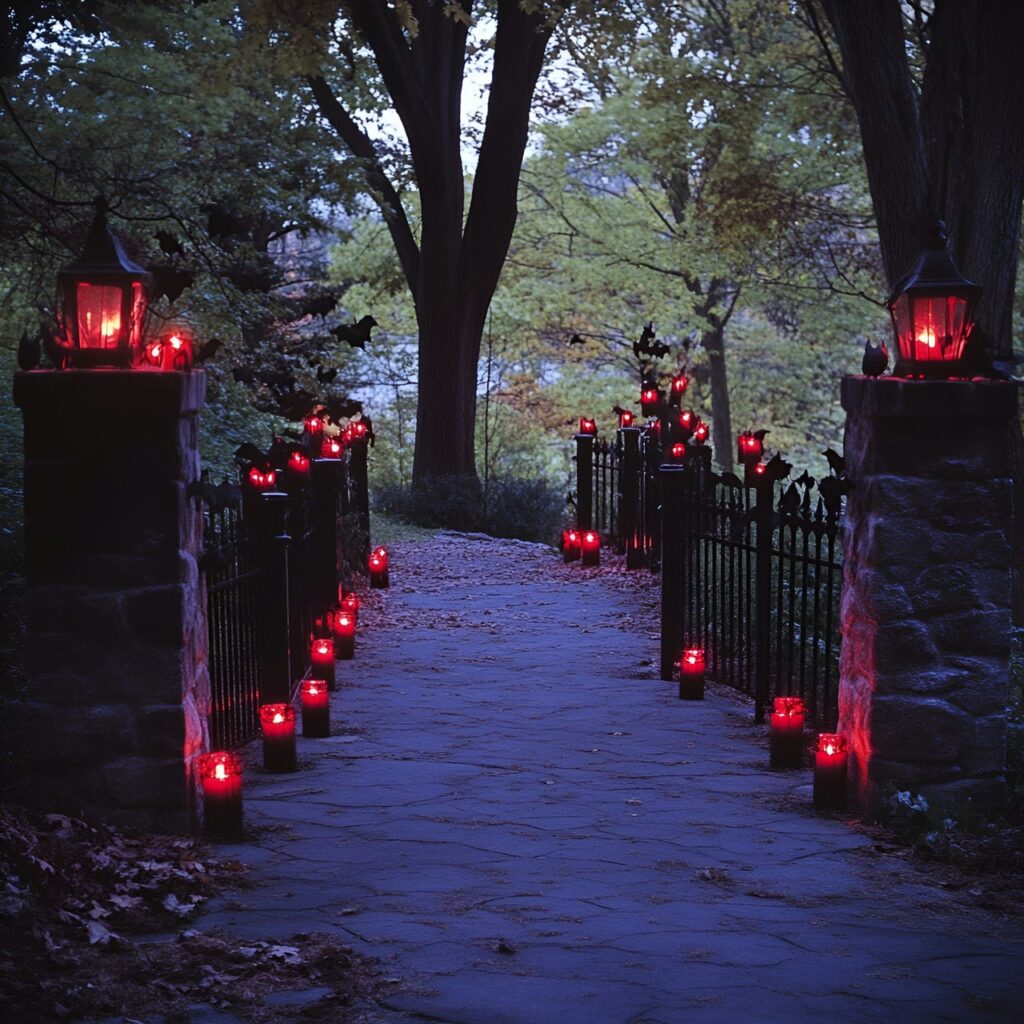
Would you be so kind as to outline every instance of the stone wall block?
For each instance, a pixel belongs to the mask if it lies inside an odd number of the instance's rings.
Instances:
[[[144,757],[126,757],[104,765],[101,774],[110,804],[116,808],[180,811],[184,803],[186,782],[182,757],[179,752],[174,756],[159,758],[150,756]]]
[[[172,757],[182,754],[185,748],[186,716],[183,712],[183,702],[178,702],[168,705],[151,705],[138,708],[136,714],[139,735],[142,743],[142,749],[149,755]]]
[[[937,697],[891,696],[876,694],[872,707],[871,723],[873,740],[877,749],[892,752],[889,756],[897,760],[919,764],[956,762],[964,745],[970,718],[948,702]]]
[[[28,705],[25,712],[22,739],[27,750],[44,753],[59,749],[61,761],[71,764],[103,763],[108,751],[140,752],[140,739],[135,723],[133,709],[124,705],[62,707],[40,704]]]
[[[938,656],[938,650],[927,627],[918,621],[910,620],[899,622],[883,622],[879,620],[875,630],[875,667],[898,671],[905,665],[926,666],[934,663]]]
[[[933,618],[930,623],[930,632],[937,646],[945,651],[1005,657],[1008,661],[1010,650],[1011,621],[1008,605],[1001,608],[979,609],[957,612]]]
[[[143,644],[179,648],[183,644],[186,594],[186,588],[179,584],[160,585],[126,592],[125,601],[128,622],[135,637]]]

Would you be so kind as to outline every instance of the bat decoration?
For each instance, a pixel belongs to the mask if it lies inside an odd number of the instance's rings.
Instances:
[[[200,365],[206,362],[213,357],[223,344],[223,340],[219,338],[214,337],[205,342],[199,349],[194,358],[194,364]]]
[[[661,358],[669,354],[670,348],[668,344],[661,342],[653,342],[650,347],[650,354],[655,358]]]
[[[862,361],[862,374],[871,377],[878,377],[888,368],[889,353],[884,343],[876,343],[869,338],[865,343],[865,349]]]
[[[17,360],[19,368],[24,371],[29,371],[37,368],[41,362],[42,350],[42,344],[40,335],[30,337],[27,331],[23,331],[17,350]]]
[[[346,341],[351,347],[365,350],[365,345],[371,340],[370,332],[373,327],[378,326],[377,321],[370,315],[365,315],[357,322],[350,324],[343,324],[333,328],[331,332],[340,341]]]
[[[843,457],[832,449],[827,447],[821,454],[824,455],[828,463],[830,471],[837,477],[843,476],[845,469],[845,461]]]
[[[265,456],[256,445],[251,442],[245,442],[234,452],[233,456],[236,462],[241,465],[260,463],[264,462]]]
[[[330,420],[336,423],[351,419],[357,415],[361,415],[363,407],[361,402],[348,398],[344,399],[330,400],[318,403]],[[304,419],[313,403],[310,404],[300,415],[292,418],[297,419]],[[364,421],[369,425],[368,417],[363,417]]]
[[[337,376],[338,370],[337,368],[324,369],[322,365],[318,365],[316,372],[317,381],[322,384],[329,384],[333,382]]]
[[[656,336],[652,321],[648,322],[644,327],[640,337],[633,345],[634,355],[639,359],[646,357],[657,359],[666,356],[671,348],[665,343],[656,341]]]
[[[621,416],[625,413],[631,412],[631,410],[626,409],[616,404],[612,408],[612,412],[617,416]]]
[[[194,282],[194,275],[191,271],[164,265],[151,265],[148,269],[152,278],[151,296],[154,301],[164,295],[170,303],[175,302],[181,295],[185,289],[191,287]]]
[[[573,333],[566,344],[571,345],[581,345],[585,344],[584,339],[577,333]]]
[[[176,237],[166,230],[159,230],[153,236],[157,241],[162,252],[168,255],[177,255],[182,254],[184,250]]]
[[[188,497],[195,498],[207,504],[213,510],[217,500],[217,487],[211,482],[209,469],[202,471],[199,479],[189,484],[186,492]]]

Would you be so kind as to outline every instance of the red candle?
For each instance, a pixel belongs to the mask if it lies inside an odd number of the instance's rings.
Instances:
[[[709,429],[706,423],[698,419],[697,423],[693,431],[693,439],[695,443],[702,444],[709,438]]]
[[[335,653],[336,658],[343,660],[351,660],[354,655],[356,620],[346,610],[337,610],[333,616],[333,626]]]
[[[679,699],[700,700],[704,698],[705,684],[705,657],[703,649],[697,648],[683,649],[679,663],[680,676],[679,683]]]
[[[681,462],[684,460],[686,453],[686,445],[681,442],[675,442],[670,449],[670,455],[673,462]]]
[[[274,469],[251,466],[247,475],[247,481],[251,489],[260,492],[272,490],[276,483],[276,473]]]
[[[582,417],[579,422],[579,433],[582,435],[596,435],[597,433],[596,421],[594,419],[586,417]]]
[[[846,807],[848,755],[845,740],[841,735],[832,733],[823,733],[819,735],[815,756],[815,763],[813,793],[813,801],[815,808],[821,809],[842,810]]]
[[[324,421],[319,415],[309,415],[304,421],[304,429],[306,434],[315,449],[317,443],[322,439],[324,430]]]
[[[349,426],[352,438],[356,440],[364,439],[367,435],[367,424],[360,420],[352,422]]]
[[[331,459],[340,459],[343,451],[343,446],[341,441],[336,437],[325,437],[322,442],[320,452],[322,458]]]
[[[309,481],[310,469],[310,459],[300,451],[294,449],[289,456],[287,464],[287,475],[289,480],[297,484],[301,484]]]
[[[757,462],[763,455],[763,441],[751,432],[743,432],[738,435],[737,440],[738,461],[744,464]]]
[[[291,772],[296,770],[295,713],[294,708],[288,703],[263,704],[260,708],[260,716],[262,731],[264,767],[268,772]]]
[[[599,565],[600,559],[600,536],[598,531],[583,531],[580,538],[581,556],[582,564],[586,566],[595,566]]]
[[[671,388],[673,395],[681,397],[686,392],[689,383],[689,379],[686,375],[681,373],[673,377],[671,383]]]
[[[162,366],[163,360],[163,343],[159,341],[155,341],[145,346],[144,353],[144,357],[147,364],[158,368]]]
[[[217,751],[201,756],[198,765],[203,791],[204,830],[207,836],[215,838],[236,839],[241,837],[243,816],[242,809],[242,767],[238,758],[228,751]]]
[[[333,640],[321,637],[314,639],[311,647],[310,658],[313,671],[317,678],[325,680],[330,689],[336,689],[335,666],[335,656]]]
[[[341,608],[347,612],[352,618],[354,623],[358,623],[358,616],[360,605],[360,600],[357,594],[353,592],[349,592],[340,596],[339,604]]]
[[[619,424],[620,428],[627,428],[632,426],[636,415],[631,410],[622,410],[619,414]]]
[[[684,438],[688,440],[692,434],[698,422],[698,418],[692,410],[684,410],[679,414],[678,421],[678,427]]]
[[[566,563],[579,560],[581,556],[581,541],[580,532],[575,529],[568,529],[563,531],[562,543],[563,559]]]
[[[328,685],[324,679],[307,679],[301,683],[301,701],[303,736],[309,738],[324,738],[330,736],[330,702]]]
[[[640,401],[642,412],[645,416],[650,415],[655,411],[660,403],[659,391],[655,388],[644,388],[640,394]]]
[[[798,768],[802,765],[803,745],[803,733],[806,711],[802,697],[776,697],[773,703],[773,710],[770,716],[770,766],[776,768]]]
[[[193,346],[191,340],[178,332],[174,332],[163,343],[162,362],[162,370],[184,371],[191,369],[193,362]]]
[[[379,547],[370,554],[368,561],[371,588],[378,589],[388,588],[389,584],[388,559],[386,548]]]

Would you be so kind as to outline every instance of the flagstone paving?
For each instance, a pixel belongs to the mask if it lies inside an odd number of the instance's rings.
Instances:
[[[704,703],[680,702],[656,676],[655,589],[649,576],[563,566],[549,548],[442,533],[427,542],[394,546],[391,590],[363,615],[356,661],[341,663],[332,714],[336,735],[326,740],[300,740],[301,772],[285,777],[249,772],[245,811],[256,840],[226,848],[251,866],[255,887],[218,903],[196,925],[282,941],[297,932],[328,931],[348,936],[355,950],[379,958],[386,979],[380,1021],[438,1021],[460,1024],[665,1024],[682,1021],[983,1022],[1017,1019],[1024,994],[1024,926],[972,905],[843,820],[813,814],[807,773],[769,771],[763,731],[751,723],[750,708],[728,691],[713,689]]]

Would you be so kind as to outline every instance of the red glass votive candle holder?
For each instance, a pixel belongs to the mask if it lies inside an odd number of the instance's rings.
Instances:
[[[389,574],[387,553],[383,548],[379,548],[369,555],[368,564],[371,589],[384,589],[389,587]]]
[[[340,660],[351,660],[354,656],[354,652],[356,628],[356,622],[352,615],[343,609],[339,609],[333,613],[332,623],[335,653],[335,657]]]
[[[203,795],[204,832],[210,838],[237,839],[241,837],[243,818],[242,791],[243,774],[240,760],[232,753],[225,751],[217,751],[201,756],[198,763]]]
[[[600,534],[596,531],[588,530],[581,533],[580,540],[581,558],[583,566],[598,566],[600,562]]]
[[[769,718],[770,762],[771,767],[782,769],[798,768],[802,765],[803,747],[803,733],[806,714],[806,708],[802,697],[775,697],[773,704],[773,710]]]
[[[709,434],[709,428],[706,423],[698,419],[693,431],[692,440],[697,444],[702,444],[707,441]]]
[[[682,651],[679,663],[679,699],[688,700],[703,700],[705,692],[705,655],[702,648],[689,648]]]
[[[329,689],[326,680],[312,678],[303,681],[301,685],[302,732],[305,738],[324,738],[330,736],[330,704]]]
[[[689,440],[699,420],[696,414],[691,410],[685,410],[679,413],[677,420],[677,428],[684,440]]]
[[[823,733],[818,735],[818,741],[815,753],[815,760],[813,790],[813,803],[815,808],[829,810],[841,810],[846,807],[847,789],[848,753],[844,737],[833,733]]]
[[[300,451],[295,450],[290,453],[286,467],[286,475],[289,482],[300,485],[304,484],[310,480],[310,458]]]
[[[562,534],[562,545],[563,561],[566,563],[579,560],[581,556],[581,539],[580,532],[575,529],[565,529]]]
[[[685,444],[681,442],[677,442],[672,444],[669,450],[670,460],[674,463],[682,463],[685,459],[687,449]]]
[[[585,417],[581,417],[579,424],[579,434],[593,436],[597,434],[596,422],[593,418]]]
[[[762,458],[764,452],[763,441],[751,432],[743,432],[737,436],[737,449],[738,461],[743,464],[754,463]]]
[[[320,451],[321,458],[330,459],[340,459],[343,452],[343,445],[340,439],[336,437],[325,437],[322,441]]]
[[[348,592],[339,596],[339,606],[351,616],[354,623],[358,624],[358,615],[360,607],[360,600],[357,594],[353,592]]]
[[[684,395],[689,385],[689,378],[684,374],[676,374],[671,381],[671,392],[673,397],[676,401]]]
[[[262,705],[259,709],[262,732],[264,769],[269,772],[293,772],[297,769],[295,726],[295,709],[289,704],[276,703]]]
[[[654,388],[644,388],[640,394],[640,403],[643,416],[650,416],[657,412],[660,402],[660,393],[658,389]]]
[[[311,642],[310,659],[313,674],[317,678],[325,681],[330,690],[336,689],[335,659],[334,641],[330,638],[318,637]]]
[[[194,358],[194,351],[191,339],[177,332],[169,335],[163,343],[162,362],[162,369],[174,371],[186,371],[192,369]]]
[[[321,441],[324,431],[324,421],[320,416],[312,415],[305,418],[304,423],[304,428],[307,438],[312,442],[314,447]]]
[[[631,410],[622,410],[619,414],[619,428],[628,428],[633,426],[635,415]]]

